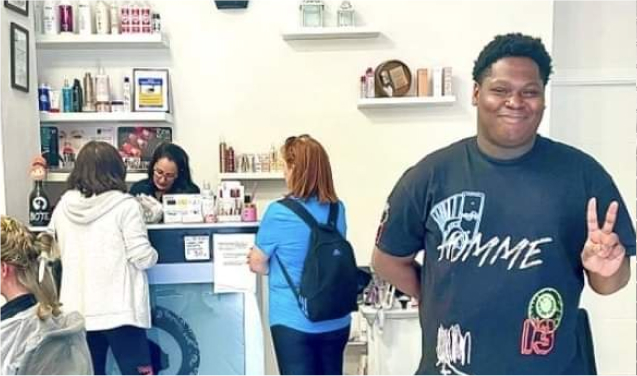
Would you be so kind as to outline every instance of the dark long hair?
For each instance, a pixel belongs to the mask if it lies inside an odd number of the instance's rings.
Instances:
[[[117,190],[123,192],[127,192],[127,188],[125,182],[126,168],[121,157],[116,149],[111,145],[105,142],[97,141],[91,141],[83,146],[79,153],[73,170],[69,176],[67,182],[68,189],[75,189],[80,191],[84,197],[89,197],[113,190]]]
[[[148,179],[152,184],[155,164],[161,159],[165,158],[173,162],[177,165],[178,173],[170,191],[180,190],[184,190],[195,185],[192,180],[189,164],[189,157],[183,148],[173,143],[166,142],[159,145],[155,150],[148,168]]]

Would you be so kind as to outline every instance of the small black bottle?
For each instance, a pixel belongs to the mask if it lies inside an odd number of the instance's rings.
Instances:
[[[73,112],[82,112],[83,106],[84,105],[83,92],[79,79],[75,79],[74,82],[72,89],[72,106]]]
[[[34,187],[29,197],[29,222],[31,226],[47,226],[51,218],[51,214],[52,210],[49,199],[44,189],[42,180],[36,180]]]

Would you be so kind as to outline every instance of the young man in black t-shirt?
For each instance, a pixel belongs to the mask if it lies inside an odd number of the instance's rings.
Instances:
[[[545,107],[545,88],[551,72],[551,59],[540,40],[520,34],[499,35],[483,49],[475,63],[473,101],[478,113],[477,136],[460,141],[433,153],[406,171],[394,188],[386,205],[373,256],[373,265],[378,274],[401,290],[419,299],[421,324],[423,331],[423,354],[418,372],[450,374],[533,374],[590,373],[594,360],[587,344],[587,325],[579,306],[586,273],[590,287],[600,294],[612,294],[626,285],[630,277],[629,255],[635,255],[635,230],[622,199],[611,177],[593,158],[574,148],[539,136],[537,132]],[[425,249],[425,260],[421,277],[413,266],[415,253]]]

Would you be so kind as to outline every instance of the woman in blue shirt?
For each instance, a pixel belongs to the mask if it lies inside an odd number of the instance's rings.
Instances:
[[[349,336],[351,317],[347,315],[338,319],[315,322],[308,320],[299,307],[296,299],[285,278],[279,263],[272,258],[276,256],[284,266],[295,285],[299,285],[308,248],[310,233],[309,227],[292,211],[278,202],[274,202],[268,208],[261,223],[256,242],[248,257],[251,270],[257,273],[269,275],[269,321],[279,368],[281,374],[342,374],[343,354]],[[288,138],[281,151],[285,162],[285,177],[288,190],[287,197],[297,200],[320,223],[326,223],[331,203],[339,202],[339,215],[337,219],[337,229],[345,237],[346,231],[345,209],[343,204],[336,195],[333,184],[331,168],[328,155],[319,142],[307,135]]]

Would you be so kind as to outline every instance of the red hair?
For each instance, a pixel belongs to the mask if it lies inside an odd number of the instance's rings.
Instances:
[[[334,188],[331,167],[328,155],[322,145],[310,136],[305,134],[305,135],[289,137],[282,148],[282,154],[285,161],[290,172],[289,177],[290,195],[303,199],[307,199],[313,196],[317,196],[319,202],[324,203],[336,203],[338,199]]]

